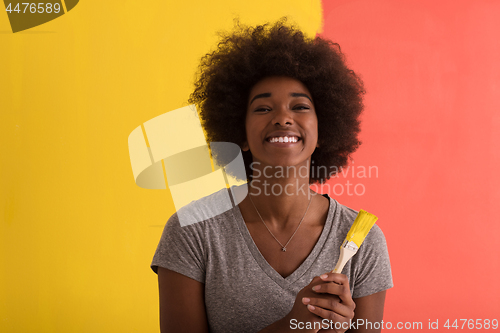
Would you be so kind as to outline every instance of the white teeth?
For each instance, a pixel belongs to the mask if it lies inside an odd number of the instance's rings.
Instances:
[[[290,137],[284,136],[286,137],[274,137],[269,139],[269,142],[274,143],[278,142],[282,143],[295,142],[299,141],[297,137]]]

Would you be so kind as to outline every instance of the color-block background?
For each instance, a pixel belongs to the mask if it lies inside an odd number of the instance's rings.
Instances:
[[[429,319],[443,323],[448,319],[500,319],[498,224],[495,208],[500,200],[500,111],[500,2],[487,0],[427,1],[368,0],[362,1],[195,1],[109,2],[86,0],[60,18],[24,32],[12,34],[6,12],[0,12],[0,332],[159,332],[156,276],[148,267],[164,224],[174,210],[168,190],[144,190],[134,185],[126,139],[132,130],[151,118],[186,105],[198,59],[216,44],[216,31],[231,28],[234,16],[251,25],[288,16],[312,36],[319,32],[340,44],[354,70],[362,74],[367,90],[361,148],[354,156],[353,167],[376,166],[379,173],[368,178],[347,176],[331,180],[333,184],[363,184],[365,192],[362,196],[345,192],[336,199],[355,209],[363,208],[378,215],[387,239],[392,262],[395,287],[388,292],[385,321],[422,321],[425,329]]]

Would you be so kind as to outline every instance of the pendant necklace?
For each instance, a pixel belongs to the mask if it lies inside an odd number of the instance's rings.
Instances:
[[[263,224],[264,224],[266,228],[272,236],[278,243],[281,247],[283,252],[286,252],[286,247],[290,242],[296,233],[298,229],[303,221],[306,215],[312,201],[312,195],[309,201],[309,203],[305,212],[296,229],[285,245],[282,244],[275,236],[268,227],[264,221],[262,217],[254,203],[251,197],[253,195],[249,194],[249,198]]]

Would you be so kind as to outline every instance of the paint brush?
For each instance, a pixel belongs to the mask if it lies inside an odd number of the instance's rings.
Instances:
[[[353,224],[340,248],[340,256],[336,265],[332,273],[341,273],[344,267],[347,262],[351,257],[355,255],[367,235],[372,227],[374,225],[378,218],[374,215],[363,210],[360,210]]]

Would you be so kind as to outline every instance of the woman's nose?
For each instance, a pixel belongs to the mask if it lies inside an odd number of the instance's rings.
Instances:
[[[293,123],[293,115],[291,111],[286,107],[280,107],[275,109],[274,116],[271,122],[275,125],[279,125],[283,126],[292,125]]]

